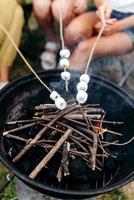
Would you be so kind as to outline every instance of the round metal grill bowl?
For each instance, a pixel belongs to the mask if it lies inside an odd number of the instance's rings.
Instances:
[[[134,142],[122,147],[127,155],[124,161],[121,165],[118,175],[111,181],[109,185],[97,189],[81,190],[66,190],[60,189],[56,187],[50,187],[50,185],[46,184],[39,183],[38,181],[29,179],[23,172],[12,163],[7,153],[7,147],[2,134],[4,127],[4,122],[11,120],[25,118],[32,116],[33,108],[37,105],[44,103],[52,103],[49,98],[49,94],[37,80],[31,75],[27,75],[11,83],[3,89],[0,93],[0,157],[1,161],[20,179],[26,184],[36,190],[42,193],[57,197],[64,198],[77,199],[87,198],[111,191],[126,184],[134,179]],[[123,131],[124,136],[119,142],[124,142],[129,140],[134,134],[134,99],[121,89],[115,85],[99,77],[91,76],[91,80],[89,84],[88,95],[89,93],[88,103],[99,104],[107,113],[107,119],[115,121],[125,121],[125,123],[122,127],[120,131]],[[59,92],[66,100],[75,99],[76,93],[76,86],[79,80],[80,72],[71,72],[71,80],[69,86],[69,92],[67,93],[65,92],[64,83],[61,79],[59,70],[53,70],[39,73],[39,75],[47,84],[51,89]]]

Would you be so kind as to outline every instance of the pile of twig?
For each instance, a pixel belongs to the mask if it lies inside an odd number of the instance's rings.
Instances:
[[[86,164],[91,170],[102,170],[104,165],[104,160],[109,157],[116,157],[106,149],[112,145],[126,145],[124,144],[120,144],[117,140],[110,142],[105,140],[105,134],[109,133],[115,136],[122,136],[122,133],[120,133],[104,128],[104,124],[111,125],[109,124],[115,125],[124,123],[122,122],[117,122],[107,121],[104,119],[106,114],[104,110],[97,105],[90,105],[82,106],[75,103],[66,108],[66,110],[60,111],[52,104],[46,104],[35,107],[35,113],[32,119],[27,120],[13,121],[5,122],[10,128],[10,125],[15,125],[16,127],[12,129],[7,130],[3,132],[3,136],[16,141],[20,141],[25,143],[24,147],[21,150],[16,156],[12,158],[12,163],[16,163],[23,157],[24,160],[25,155],[32,147],[41,146],[44,150],[44,157],[29,175],[30,179],[35,179],[37,176],[53,157],[58,151],[61,155],[61,160],[59,168],[58,166],[57,177],[58,181],[61,182],[62,178],[70,174],[69,169],[69,162],[70,158],[80,157]],[[34,126],[40,126],[40,130],[37,132],[33,138],[26,139],[17,134],[21,131],[25,131]],[[132,141],[134,138],[130,139],[126,144]]]

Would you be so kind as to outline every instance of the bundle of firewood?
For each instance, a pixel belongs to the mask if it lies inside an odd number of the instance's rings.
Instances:
[[[87,105],[83,106],[73,103],[64,110],[60,111],[52,104],[46,104],[40,105],[35,107],[35,111],[34,115],[32,119],[21,120],[17,121],[9,121],[5,123],[8,129],[3,132],[4,139],[12,140],[16,143],[17,141],[22,142],[23,146],[21,150],[13,157],[10,150],[10,156],[14,164],[18,162],[23,158],[24,161],[25,156],[30,149],[35,148],[39,146],[44,150],[44,157],[40,161],[35,168],[31,170],[29,177],[34,180],[40,173],[44,167],[46,167],[50,160],[58,153],[60,154],[60,163],[56,175],[56,177],[60,183],[62,178],[70,175],[70,159],[74,159],[79,158],[88,166],[89,170],[95,171],[96,170],[102,171],[104,167],[105,160],[109,158],[116,159],[116,155],[111,152],[108,147],[115,146],[121,146],[127,144],[133,140],[134,138],[124,144],[120,144],[116,138],[123,136],[123,133],[116,132],[107,127],[119,125],[121,126],[123,122],[108,121],[107,122],[105,118],[106,114],[104,110],[97,105]],[[35,131],[34,137],[28,137],[28,132],[26,137],[22,137],[20,132],[26,131],[33,127],[37,127],[37,134]],[[111,135],[113,139],[108,142],[107,135]],[[117,171],[120,169],[117,170],[108,183],[117,175]],[[14,129],[10,127],[15,126]]]

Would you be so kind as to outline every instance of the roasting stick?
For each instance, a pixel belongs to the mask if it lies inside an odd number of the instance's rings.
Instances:
[[[60,28],[59,26],[60,32],[60,36],[62,49],[65,49],[65,44],[63,32],[63,21],[62,8],[62,1],[60,1],[59,12],[59,22]]]
[[[31,71],[42,85],[51,93],[52,91],[40,78],[38,75],[31,66],[25,58],[21,52],[18,48],[16,44],[9,33],[8,32],[1,23],[0,25],[0,29],[3,30],[3,31],[9,39],[16,50],[24,62]]]
[[[106,22],[105,22],[101,24],[103,25],[102,26],[97,37],[95,42],[91,50],[87,64],[85,70],[85,74],[89,73],[88,72],[89,67],[93,57],[94,52],[99,40],[100,40],[101,37],[106,25]]]
[[[64,55],[65,60],[68,61],[66,60],[70,57],[70,52],[67,48],[66,50],[65,43],[64,35],[63,24],[63,18],[62,7],[62,3],[64,3],[60,0],[59,7],[59,25],[60,35],[61,45],[62,49],[59,54],[60,54],[61,57],[61,52],[68,51],[69,55],[69,56],[65,57],[67,56]],[[67,66],[64,62],[64,65],[62,66],[64,70],[65,71],[61,73],[61,77],[65,82],[66,91],[68,91],[68,82],[70,79],[70,74],[71,73],[67,72],[67,67],[69,67],[69,60]]]
[[[87,91],[89,82],[90,80],[90,76],[88,74],[88,70],[90,66],[91,61],[93,57],[95,49],[97,45],[99,40],[100,40],[102,34],[105,28],[106,22],[105,22],[101,24],[103,25],[102,26],[94,43],[92,49],[91,47],[91,51],[89,55],[88,61],[83,74],[80,75],[79,82],[77,85],[77,92],[78,90],[76,97],[76,99],[79,104],[83,104],[86,103],[87,99],[88,99],[88,95]],[[89,120],[90,124],[92,124],[91,120],[90,122]]]

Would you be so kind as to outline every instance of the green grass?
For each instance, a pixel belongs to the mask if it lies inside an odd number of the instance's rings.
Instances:
[[[10,200],[12,198],[16,197],[16,191],[15,184],[14,180],[13,180],[4,191],[2,195],[1,196],[1,200]]]
[[[15,184],[14,180],[12,181],[10,181],[12,182],[6,185],[8,185],[4,190],[4,186],[7,182],[7,178],[6,178],[8,173],[10,172],[0,163],[0,192],[1,190],[0,195],[0,200],[8,200],[15,197],[16,195]]]
[[[117,190],[116,190],[108,194],[106,194],[102,195],[102,199],[105,200],[131,200],[124,194],[125,193],[121,191],[123,190],[119,189]]]

